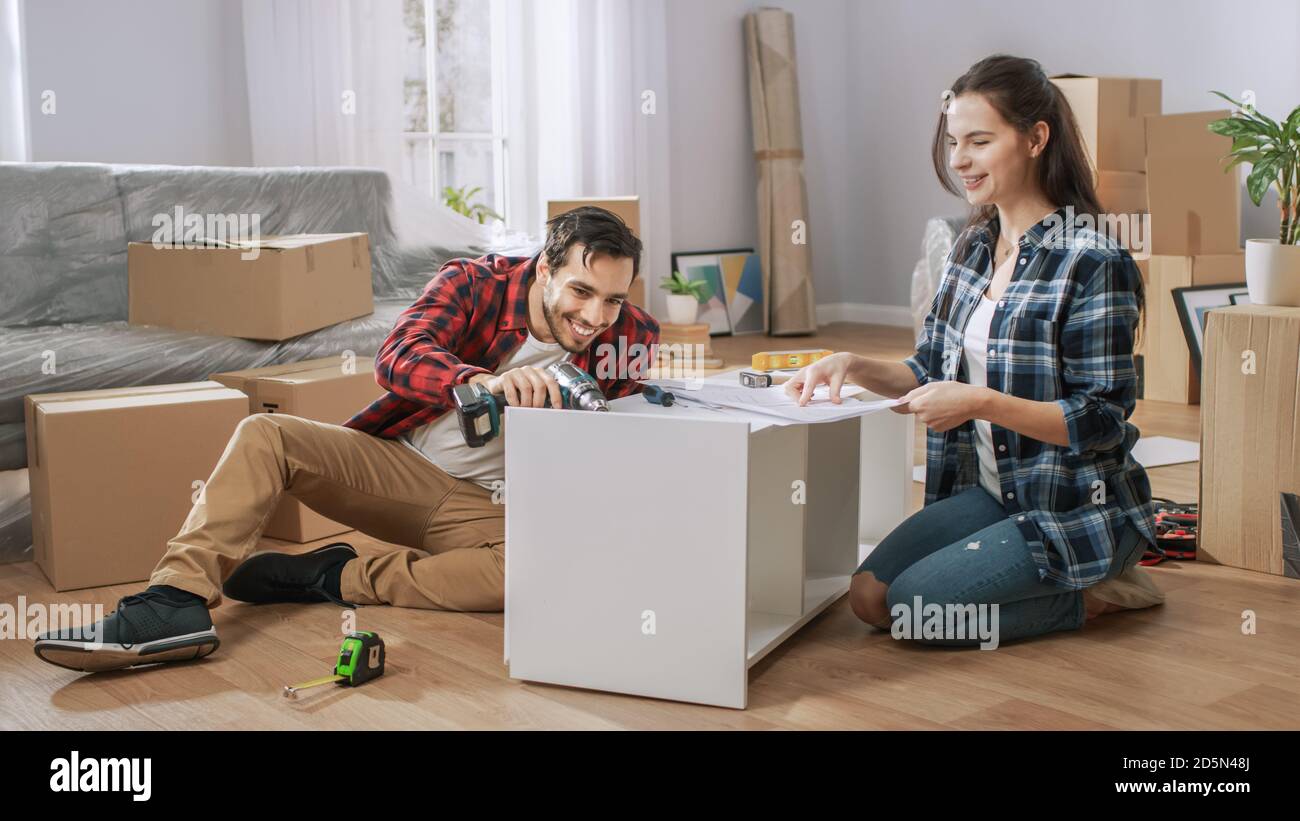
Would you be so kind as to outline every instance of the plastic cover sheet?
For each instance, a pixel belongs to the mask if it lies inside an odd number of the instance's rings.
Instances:
[[[121,322],[94,324],[72,323],[31,328],[0,328],[0,381],[0,424],[24,422],[23,398],[26,394],[75,391],[204,380],[212,372],[249,368],[352,353],[362,360],[373,357],[409,300],[401,298],[375,302],[375,313],[277,343],[199,334],[156,327],[134,326]]]
[[[121,206],[110,166],[81,164],[22,164],[0,163],[0,326],[67,321],[90,321],[127,318],[126,249]]]
[[[161,225],[171,224],[183,238],[184,219],[196,215],[204,221],[225,215],[263,236],[283,234],[365,232],[370,236],[375,298],[417,294],[441,263],[458,256],[476,256],[493,249],[534,247],[536,239],[494,232],[433,202],[431,198],[400,184],[395,192],[383,171],[359,168],[235,168],[42,163],[2,163],[0,171],[0,326],[31,326],[127,319],[127,242],[151,242]]]
[[[158,220],[168,217],[174,226],[187,215],[234,215],[262,236],[294,234],[364,232],[369,235],[374,292],[377,299],[405,291],[419,272],[405,270],[395,236],[390,209],[392,194],[387,176],[378,170],[355,168],[247,168],[135,166],[114,166],[114,175],[119,190],[125,226],[125,242],[152,242]],[[448,248],[433,250],[430,255],[455,256]],[[124,314],[112,319],[127,319]]]
[[[30,499],[27,469],[0,471],[0,564],[29,560],[33,557]]]
[[[491,229],[436,203],[431,196],[401,182],[392,183],[383,171],[361,168],[284,168],[114,167],[125,213],[127,242],[152,240],[154,216],[184,201],[186,212],[259,215],[261,235],[366,232],[370,239],[375,298],[417,297],[434,273],[449,259],[488,253],[531,253],[539,243],[535,237]]]
[[[915,337],[919,340],[924,327],[924,321],[931,307],[944,271],[946,259],[954,244],[957,230],[953,220],[942,218],[932,218],[927,221],[924,231],[922,245],[922,257],[914,267],[911,284],[911,306]]]
[[[25,446],[25,427],[23,423],[0,423],[0,471],[9,470],[26,465]],[[4,497],[0,497],[1,504]]]

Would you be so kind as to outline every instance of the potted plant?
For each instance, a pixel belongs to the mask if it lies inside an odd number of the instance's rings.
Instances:
[[[671,277],[665,279],[660,286],[668,291],[667,304],[670,324],[679,325],[693,324],[697,318],[699,305],[707,301],[713,293],[709,283],[705,281],[691,281],[682,276],[679,271],[674,270]]]
[[[476,219],[479,224],[484,224],[488,218],[500,221],[505,219],[485,203],[473,201],[474,196],[483,189],[480,185],[472,188],[465,186],[458,188],[445,186],[443,190],[443,199],[446,206],[457,213],[472,219]]]
[[[1232,116],[1212,122],[1209,127],[1212,132],[1232,138],[1231,158],[1225,172],[1244,162],[1253,165],[1246,182],[1248,193],[1254,205],[1259,206],[1265,193],[1271,186],[1277,189],[1281,218],[1278,239],[1247,239],[1245,260],[1248,291],[1252,303],[1287,306],[1300,306],[1300,168],[1300,105],[1279,123],[1258,112],[1252,104],[1239,102],[1220,92],[1212,92],[1237,107]]]

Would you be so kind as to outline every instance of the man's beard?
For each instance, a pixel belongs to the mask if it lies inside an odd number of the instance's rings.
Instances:
[[[565,351],[572,354],[579,354],[585,352],[590,344],[577,346],[572,346],[564,341],[568,335],[560,333],[568,321],[561,317],[557,317],[550,308],[552,287],[549,281],[543,288],[543,312],[550,334]],[[595,338],[596,334],[592,334],[591,340]]]

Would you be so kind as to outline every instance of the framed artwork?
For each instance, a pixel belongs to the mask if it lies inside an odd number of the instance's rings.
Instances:
[[[758,255],[751,248],[708,251],[678,252],[672,254],[673,269],[680,272],[688,281],[705,281],[710,285],[711,297],[702,305],[699,321],[709,325],[711,335],[757,333],[765,332],[765,302],[762,290],[761,262]]]
[[[1235,292],[1230,295],[1231,305],[1247,304],[1252,304],[1247,290],[1241,292]]]
[[[766,331],[765,316],[765,301],[763,297],[761,257],[756,253],[750,252],[746,254],[731,254],[722,256],[723,279],[726,290],[727,308],[733,334],[762,333]]]
[[[1233,297],[1248,299],[1245,283],[1234,283],[1173,288],[1172,294],[1195,370],[1200,374],[1207,314],[1211,310],[1241,303]]]

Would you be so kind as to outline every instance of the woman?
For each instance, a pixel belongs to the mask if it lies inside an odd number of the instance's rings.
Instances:
[[[977,62],[946,94],[933,145],[934,168],[945,188],[974,206],[968,226],[958,238],[914,355],[899,363],[837,353],[802,370],[786,387],[803,405],[823,383],[835,402],[845,381],[904,401],[893,410],[914,414],[928,428],[925,506],[886,537],[853,575],[849,602],[858,618],[886,630],[919,603],[971,614],[957,605],[996,605],[999,642],[1083,626],[1086,620],[1113,610],[1154,605],[1164,597],[1135,565],[1155,536],[1150,487],[1145,472],[1129,455],[1139,430],[1126,421],[1135,407],[1136,383],[1133,348],[1144,302],[1141,276],[1129,253],[1072,220],[1076,215],[1101,215],[1081,137],[1068,103],[1034,60],[999,55]],[[971,623],[962,632],[927,641],[944,644],[980,644]]]

